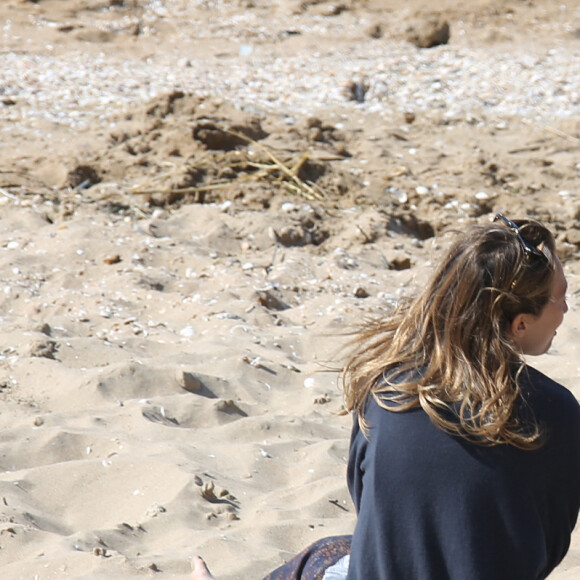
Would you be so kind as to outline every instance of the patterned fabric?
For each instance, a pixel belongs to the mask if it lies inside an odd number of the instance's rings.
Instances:
[[[348,572],[350,560],[350,554],[342,557],[337,563],[330,567],[326,569],[322,580],[346,580]]]
[[[341,558],[350,553],[350,548],[352,536],[337,536],[324,538],[314,543],[299,554],[264,578],[264,580],[322,580],[326,569],[337,563]]]

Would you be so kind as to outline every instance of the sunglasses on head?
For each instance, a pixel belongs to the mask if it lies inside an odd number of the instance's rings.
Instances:
[[[500,220],[504,222],[509,229],[514,233],[521,245],[526,257],[535,256],[541,257],[542,259],[547,260],[546,255],[530,243],[525,240],[521,235],[519,226],[516,223],[502,215],[503,214],[498,213],[495,217],[494,221]]]

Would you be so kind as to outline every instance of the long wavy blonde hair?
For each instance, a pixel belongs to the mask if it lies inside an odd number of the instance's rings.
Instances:
[[[421,407],[439,428],[483,445],[510,444],[524,449],[534,448],[541,444],[541,430],[534,420],[523,420],[518,406],[522,400],[521,374],[525,366],[523,355],[510,338],[510,326],[516,314],[523,313],[539,314],[550,298],[556,265],[555,244],[552,234],[540,223],[528,220],[515,221],[519,228],[519,235],[502,222],[473,227],[454,243],[428,285],[415,299],[402,303],[385,319],[369,322],[354,335],[354,352],[343,370],[346,408],[357,414],[364,432],[369,433],[364,414],[366,403],[371,396],[384,408],[395,413]],[[541,254],[528,252],[530,247],[540,250]]]

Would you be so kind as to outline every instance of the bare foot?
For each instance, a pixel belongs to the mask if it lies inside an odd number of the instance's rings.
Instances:
[[[194,556],[191,561],[192,573],[191,580],[214,580],[214,578],[209,571],[205,563],[202,558],[198,556]]]

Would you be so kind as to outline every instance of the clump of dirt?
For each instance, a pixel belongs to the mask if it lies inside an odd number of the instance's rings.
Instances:
[[[68,173],[66,186],[74,188],[87,188],[102,181],[95,168],[89,165],[77,165]]]
[[[247,207],[264,208],[270,206],[273,197],[282,194],[301,197],[310,200],[332,200],[345,195],[358,182],[351,173],[340,168],[340,162],[350,156],[344,136],[333,126],[313,117],[293,127],[240,110],[231,104],[178,91],[173,91],[119,117],[105,144],[86,165],[93,167],[103,181],[116,183],[136,194],[145,195],[153,205],[184,203],[205,203],[235,200]]]
[[[531,126],[523,139],[518,133],[519,123],[506,119],[500,126],[466,118],[449,119],[437,113],[406,111],[393,119],[369,118],[364,124],[340,111],[296,119],[293,123],[275,115],[262,116],[220,99],[173,91],[117,116],[113,129],[93,153],[66,166],[66,187],[82,191],[82,199],[96,201],[108,211],[126,212],[136,205],[148,212],[157,207],[172,208],[191,203],[217,203],[250,210],[272,210],[270,239],[283,246],[332,247],[336,242],[348,246],[352,238],[368,244],[387,237],[411,239],[420,243],[460,223],[474,222],[500,208],[509,215],[527,215],[551,223],[557,235],[562,257],[576,255],[580,244],[575,236],[566,234],[580,226],[578,213],[566,191],[573,188],[577,126],[564,127],[559,133]],[[349,229],[348,216],[339,211],[353,207],[378,209],[380,228],[361,226],[340,242],[342,232]],[[309,208],[304,215],[280,210],[285,201]],[[547,193],[562,191],[557,203],[546,203]],[[531,182],[527,176],[537,175],[539,180]],[[69,204],[77,203],[78,197],[68,199]],[[320,217],[313,217],[310,211],[319,211]]]
[[[409,26],[407,30],[407,40],[419,48],[430,48],[448,43],[450,38],[450,27],[448,21],[439,14],[430,14],[419,21]]]

